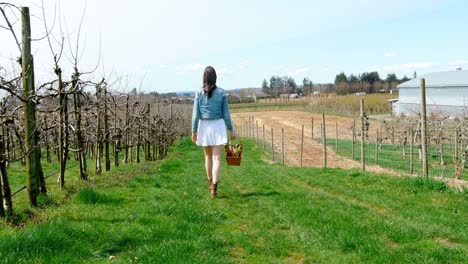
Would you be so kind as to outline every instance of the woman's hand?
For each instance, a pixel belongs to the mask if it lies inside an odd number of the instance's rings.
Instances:
[[[233,140],[237,139],[237,133],[233,130],[231,131],[230,132],[231,140]]]
[[[196,144],[197,140],[197,133],[192,133],[192,142]]]

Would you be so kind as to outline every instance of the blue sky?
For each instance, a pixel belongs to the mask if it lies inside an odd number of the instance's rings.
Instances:
[[[62,21],[70,29],[66,37],[75,40],[81,12],[86,5],[86,13],[81,36],[82,57],[80,68],[84,71],[94,68],[100,53],[101,58],[98,70],[93,77],[105,75],[114,80],[116,89],[125,90],[141,85],[141,90],[162,92],[196,90],[200,88],[203,70],[206,65],[213,65],[218,72],[218,85],[227,89],[260,86],[263,79],[275,75],[291,75],[299,84],[305,76],[315,83],[333,82],[335,75],[342,71],[347,74],[375,70],[383,76],[395,72],[400,79],[405,74],[411,77],[415,70],[420,74],[435,71],[453,70],[457,67],[468,68],[468,35],[465,30],[468,23],[468,1],[456,0],[371,1],[367,0],[344,1],[260,0],[217,1],[211,0],[187,1],[178,0],[166,1],[135,0],[131,1],[64,1],[44,0],[48,22],[52,24],[55,5],[59,7]],[[52,57],[46,42],[34,42],[38,83],[51,77]],[[16,5],[29,5],[33,14],[33,30],[38,37],[44,34],[40,1],[31,0],[13,1]],[[16,56],[11,36],[0,30],[0,37],[7,40],[0,50],[0,65],[12,64],[7,59]],[[61,62],[65,71],[71,65],[65,57]],[[54,34],[59,36],[59,29],[55,26]]]

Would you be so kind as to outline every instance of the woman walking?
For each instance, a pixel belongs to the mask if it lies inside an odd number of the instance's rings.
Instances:
[[[223,89],[216,86],[217,75],[213,67],[209,66],[205,68],[203,76],[203,90],[196,93],[193,109],[192,118],[192,141],[199,146],[203,146],[205,157],[205,165],[208,183],[212,198],[216,198],[220,172],[222,146],[227,144],[227,135],[226,126],[229,131],[232,140],[236,139],[237,135],[233,128],[228,107],[227,95]]]

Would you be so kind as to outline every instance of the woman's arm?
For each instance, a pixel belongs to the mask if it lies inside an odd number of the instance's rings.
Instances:
[[[192,117],[192,133],[197,133],[198,129],[198,125],[200,116],[199,105],[199,98],[198,92],[196,92],[193,106]]]
[[[228,106],[228,103],[227,94],[223,94],[222,107],[222,111],[224,120],[228,129],[228,130],[232,131],[233,129],[232,123]]]
[[[225,94],[223,95],[222,108],[223,112],[222,110],[224,120],[228,129],[229,130],[231,135],[231,139],[233,140],[237,138],[237,133],[233,130],[233,126],[232,123],[228,106],[228,103],[227,94]]]

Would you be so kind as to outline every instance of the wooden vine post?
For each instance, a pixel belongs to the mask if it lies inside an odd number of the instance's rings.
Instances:
[[[455,128],[454,143],[455,147],[454,152],[454,160],[456,161],[460,160],[458,158],[458,151],[459,147],[458,140],[459,139],[458,136],[458,128]]]
[[[125,154],[124,163],[128,163],[129,161],[129,147],[130,143],[129,134],[130,129],[129,127],[130,123],[129,104],[129,95],[127,95],[126,98],[126,105],[125,124]],[[159,108],[159,103],[158,105],[158,110]]]
[[[364,98],[361,98],[360,101],[360,108],[361,126],[361,170],[364,171],[365,171],[365,129],[364,102]]]
[[[121,131],[119,127],[118,129],[118,124],[117,119],[118,121],[117,112],[117,101],[116,103],[114,99],[114,134],[113,138],[114,144],[114,165],[115,167],[119,167],[119,153],[121,146],[121,142],[120,144],[121,138]]]
[[[7,151],[6,150],[4,140],[6,134],[2,133],[2,140],[0,140],[0,164],[1,182],[1,186],[0,193],[2,198],[2,202],[0,204],[0,216],[3,217],[6,215],[11,217],[13,214],[13,204],[12,199],[11,190],[8,178],[7,165],[6,155]],[[2,123],[2,129],[3,127],[3,121]]]
[[[421,97],[421,134],[422,152],[422,156],[423,176],[429,177],[428,176],[428,166],[427,145],[427,130],[426,101],[425,84],[425,80],[426,79],[422,78],[420,83]]]
[[[377,130],[376,135],[375,151],[375,164],[378,164],[379,155],[378,151],[379,151],[378,147],[379,137],[379,130]]]
[[[55,73],[57,76],[58,81],[59,105],[59,123],[58,134],[59,140],[57,143],[59,144],[58,151],[58,158],[59,162],[60,170],[59,176],[57,180],[61,188],[64,188],[65,182],[64,178],[67,160],[68,154],[68,144],[67,146],[68,138],[68,104],[67,95],[64,90],[64,85],[62,79],[62,70],[57,64],[55,68]]]
[[[38,142],[38,134],[36,130],[36,104],[35,99],[34,70],[33,57],[31,53],[31,33],[29,9],[28,7],[21,7],[22,21],[22,80],[23,88],[24,126],[25,145],[27,153],[26,157],[27,188],[30,206],[37,206],[37,198],[39,191],[40,177],[43,176],[42,168],[40,158],[41,154]]]
[[[8,125],[5,125],[5,118],[6,108],[5,101],[3,101],[0,106],[1,110],[0,115],[0,125],[1,129],[0,136],[0,178],[0,197],[3,197],[3,201],[0,205],[0,216],[3,217],[5,216],[5,209],[8,216],[13,215],[13,206],[12,199],[11,190],[9,182],[7,169],[8,151]]]
[[[415,137],[414,133],[413,128],[410,128],[410,156],[409,173],[412,174],[413,174],[413,148]]]
[[[458,128],[455,128],[454,143],[454,164],[455,168],[454,170],[455,172],[459,171],[459,167],[458,150],[459,146],[458,145]],[[456,178],[458,178],[458,175],[455,175]]]
[[[86,156],[84,140],[83,138],[81,124],[81,100],[80,95],[81,97],[78,80],[79,76],[78,70],[75,66],[75,71],[72,77],[72,84],[74,104],[75,127],[75,137],[77,144],[78,153],[78,157],[80,168],[80,178],[83,180],[87,180],[88,176],[87,169]]]
[[[43,134],[44,132],[44,138],[46,150],[46,161],[47,163],[51,163],[52,162],[51,158],[50,149],[49,137],[49,133],[47,130],[48,123],[47,119],[47,115],[44,115],[44,124],[45,128]],[[7,148],[8,150],[8,145]]]
[[[322,130],[322,135],[323,153],[323,160],[324,168],[327,168],[327,155],[326,138],[326,132],[325,119],[325,115],[323,112],[322,117],[322,127],[321,132]]]
[[[263,147],[262,145],[263,148],[263,151],[265,151],[265,125],[262,125],[262,134],[263,140],[262,138],[263,143]]]
[[[150,108],[150,104],[147,104],[146,114],[147,122],[147,138],[148,142],[146,148],[146,154],[145,156],[147,161],[151,161],[152,160],[151,151],[151,145],[150,141],[151,135],[151,123]]]
[[[247,123],[247,131],[248,137],[252,137],[252,118],[253,117],[249,116],[249,119]]]
[[[314,119],[312,116],[311,121],[311,139],[314,139]]]
[[[104,132],[105,162],[105,169],[106,171],[110,171],[111,161],[110,163],[110,158],[109,145],[110,141],[109,120],[108,108],[107,95],[107,85],[105,85],[104,88],[104,94],[103,98],[104,102]]]
[[[303,165],[303,153],[304,137],[304,125],[302,125],[301,143],[300,154],[300,167],[304,166]]]
[[[259,134],[258,136],[259,131],[258,130],[258,120],[256,120],[256,143],[258,146]]]
[[[282,152],[282,164],[284,167],[285,163],[285,158],[284,143],[284,128],[281,129],[282,135],[282,148],[281,146]]]
[[[275,155],[274,151],[274,147],[273,128],[271,128],[271,140],[272,156],[272,161],[274,161],[274,153]]]
[[[356,131],[355,129],[356,125],[356,115],[354,112],[353,117],[352,134],[352,159],[355,160],[355,147]]]
[[[249,135],[248,121],[245,121],[244,132],[245,137],[247,137],[248,139]]]
[[[100,100],[102,96],[101,93],[102,93],[102,89],[100,84],[96,85],[96,97],[97,102],[96,107],[96,122],[95,143],[95,147],[96,151],[95,160],[95,175],[98,175],[102,173],[101,154],[101,123],[101,109],[100,104],[101,104]]]
[[[139,163],[140,163],[140,153],[141,135],[141,120],[139,117],[137,126],[137,133],[136,158],[136,162]],[[164,157],[164,147],[166,143],[166,139],[164,137],[163,142],[163,148],[161,149],[160,150],[160,155]]]
[[[336,139],[335,146],[336,144],[335,148],[336,148],[335,152],[338,153],[338,141],[339,137],[338,130],[338,123],[336,122],[335,130],[336,132]]]

